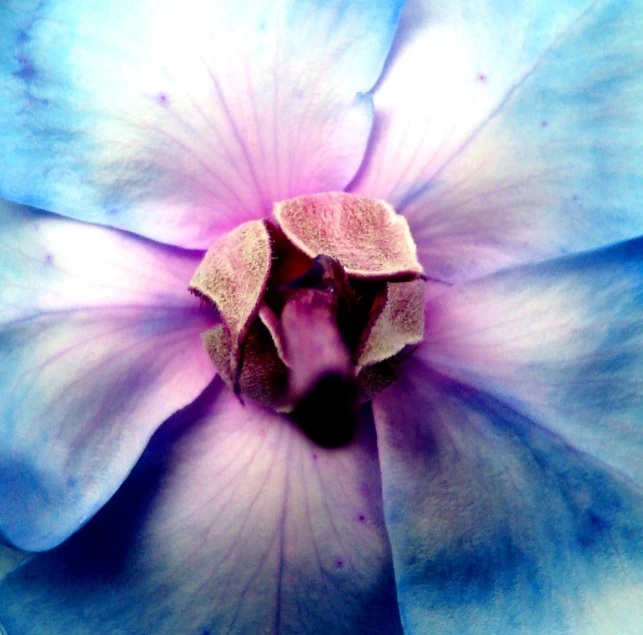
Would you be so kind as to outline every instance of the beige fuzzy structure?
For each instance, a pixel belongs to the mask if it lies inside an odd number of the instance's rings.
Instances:
[[[395,279],[411,279],[423,274],[423,270],[417,259],[417,252],[406,219],[399,215],[387,202],[368,199],[340,192],[330,192],[283,201],[274,206],[273,213],[282,230],[294,245],[308,256],[313,257],[323,254],[339,260],[348,275],[356,278]]]
[[[402,283],[390,282],[386,284],[386,299],[382,309],[366,327],[358,350],[357,361],[358,370],[393,357],[407,346],[418,344],[422,341],[424,328],[424,283],[421,279]]]
[[[196,271],[189,285],[191,291],[217,308],[230,334],[232,355],[231,364],[231,373],[236,373],[236,367],[240,362],[242,344],[253,320],[259,309],[259,304],[264,294],[270,272],[271,256],[270,238],[264,221],[250,221],[233,230],[211,246]]]

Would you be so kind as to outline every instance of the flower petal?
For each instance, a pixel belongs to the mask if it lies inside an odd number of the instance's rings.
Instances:
[[[276,220],[290,242],[309,257],[314,258],[321,254],[337,259],[348,275],[357,278],[391,280],[401,278],[412,279],[423,273],[416,256],[416,249],[406,220],[384,201],[377,201],[349,195],[342,192],[328,192],[276,203],[273,210]]]
[[[189,285],[190,292],[215,306],[227,330],[229,343],[224,348],[227,352],[226,364],[237,388],[243,360],[244,343],[248,336],[252,322],[258,313],[261,300],[265,292],[270,272],[272,256],[270,240],[265,221],[257,220],[242,224],[215,242],[208,250],[192,278]],[[210,355],[216,365],[220,357],[220,351],[214,355]],[[210,348],[206,343],[206,349],[210,352]]]
[[[0,544],[0,580],[10,571],[18,565],[25,557],[24,553],[10,548]]]
[[[80,6],[72,0],[25,1],[11,0],[0,8],[0,85],[6,86],[0,96],[0,196],[81,219],[125,229],[172,244],[206,248],[217,236],[244,221],[268,215],[274,201],[317,191],[345,188],[361,162],[372,122],[372,104],[363,94],[376,82],[392,41],[402,0],[335,0],[304,3],[293,0],[249,0],[242,3],[199,0],[86,1]]]
[[[389,547],[383,524],[379,472],[372,423],[364,425],[352,445],[333,451],[316,447],[285,419],[252,405],[242,406],[219,379],[206,394],[161,429],[130,480],[94,521],[54,552],[40,555],[9,576],[0,588],[0,618],[10,633],[60,634],[126,633],[130,635],[228,633],[400,633]]]
[[[110,497],[130,471],[156,427],[171,414],[194,399],[210,381],[214,372],[200,341],[199,332],[214,320],[198,310],[186,287],[200,256],[166,248],[111,230],[84,225],[3,202],[0,212],[0,348],[3,360],[0,375],[0,533],[22,549],[37,550],[55,546],[88,519]]]
[[[553,5],[547,0],[520,3],[463,1],[454,3],[416,0],[407,5],[390,63],[374,94],[377,117],[371,149],[365,165],[350,189],[361,195],[384,198],[407,217],[418,247],[418,256],[428,275],[452,282],[478,276],[515,264],[602,246],[643,234],[643,218],[639,205],[643,192],[643,39],[643,5],[635,0],[617,1],[566,0]]]
[[[401,615],[405,631],[413,633],[533,633],[571,635],[578,633],[634,633],[640,629],[643,603],[643,499],[641,488],[547,430],[534,420],[491,395],[434,373],[417,360],[409,364],[409,375],[376,399],[375,415],[383,478],[385,516],[393,551]]]
[[[425,283],[422,279],[400,283],[388,282],[383,291],[383,306],[370,317],[358,346],[357,363],[358,369],[384,361],[401,352],[406,347],[423,342],[424,329]],[[382,300],[376,299],[378,303]]]
[[[432,368],[485,392],[490,392],[558,435],[571,445],[643,485],[643,238],[591,253],[568,257],[504,272],[483,280],[453,287],[428,303],[425,343],[419,353]]]

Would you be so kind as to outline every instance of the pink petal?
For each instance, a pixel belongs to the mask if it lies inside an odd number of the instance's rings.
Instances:
[[[372,423],[364,422],[352,445],[331,451],[317,447],[287,420],[252,405],[242,406],[220,380],[200,400],[162,428],[130,481],[94,522],[56,551],[38,557],[7,578],[0,591],[0,618],[10,631],[42,635],[66,632],[126,632],[130,635],[190,633],[375,633],[395,635],[400,632],[388,542],[382,519],[379,469]]]
[[[87,226],[10,204],[3,204],[0,225],[0,342],[4,360],[0,376],[0,491],[0,527],[4,535],[18,547],[33,550],[54,547],[90,518],[116,490],[132,468],[156,427],[173,412],[194,400],[214,374],[202,345],[198,333],[214,321],[207,311],[199,312],[186,288],[199,256],[163,247],[111,230]]]
[[[0,9],[0,186],[0,196],[84,220],[126,229],[164,242],[189,247],[208,248],[215,238],[242,222],[268,215],[274,201],[312,192],[345,188],[362,161],[372,122],[372,103],[364,93],[374,86],[393,38],[401,1],[369,0],[304,3],[294,0],[247,0],[240,2],[201,0],[84,1],[58,0],[54,2],[13,3]]]

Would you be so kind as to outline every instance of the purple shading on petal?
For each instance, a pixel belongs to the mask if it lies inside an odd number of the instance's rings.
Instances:
[[[274,202],[303,194],[345,188],[362,161],[374,114],[369,91],[377,80],[394,35],[403,0],[326,0],[322,2],[251,0],[242,3],[201,0],[124,2],[123,1],[0,2],[0,196],[94,223],[112,225],[107,209],[117,206],[122,212],[119,222],[124,229],[164,242],[201,249],[241,222],[269,214]]]
[[[218,379],[194,402],[171,418],[154,436],[125,485],[88,524],[57,549],[38,556],[0,583],[0,620],[9,631],[26,635],[57,635],[74,632],[173,635],[177,633],[283,633],[401,635],[389,546],[382,515],[376,443],[372,421],[365,415],[359,434],[349,449],[316,451],[325,461],[312,462],[312,442],[286,419],[247,403],[244,408]],[[354,509],[367,509],[374,522],[357,526]],[[364,499],[358,486],[363,479],[371,483],[374,496]]]

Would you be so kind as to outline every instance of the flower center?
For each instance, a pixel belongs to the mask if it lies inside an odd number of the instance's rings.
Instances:
[[[424,292],[423,273],[407,223],[387,203],[335,192],[297,198],[277,203],[270,219],[245,223],[220,239],[209,249],[190,282],[189,290],[217,308],[222,322],[202,334],[203,342],[219,374],[240,398],[246,397],[279,412],[289,413],[314,440],[324,445],[340,445],[350,440],[355,428],[355,408],[398,379],[400,357],[422,340],[424,323]]]

